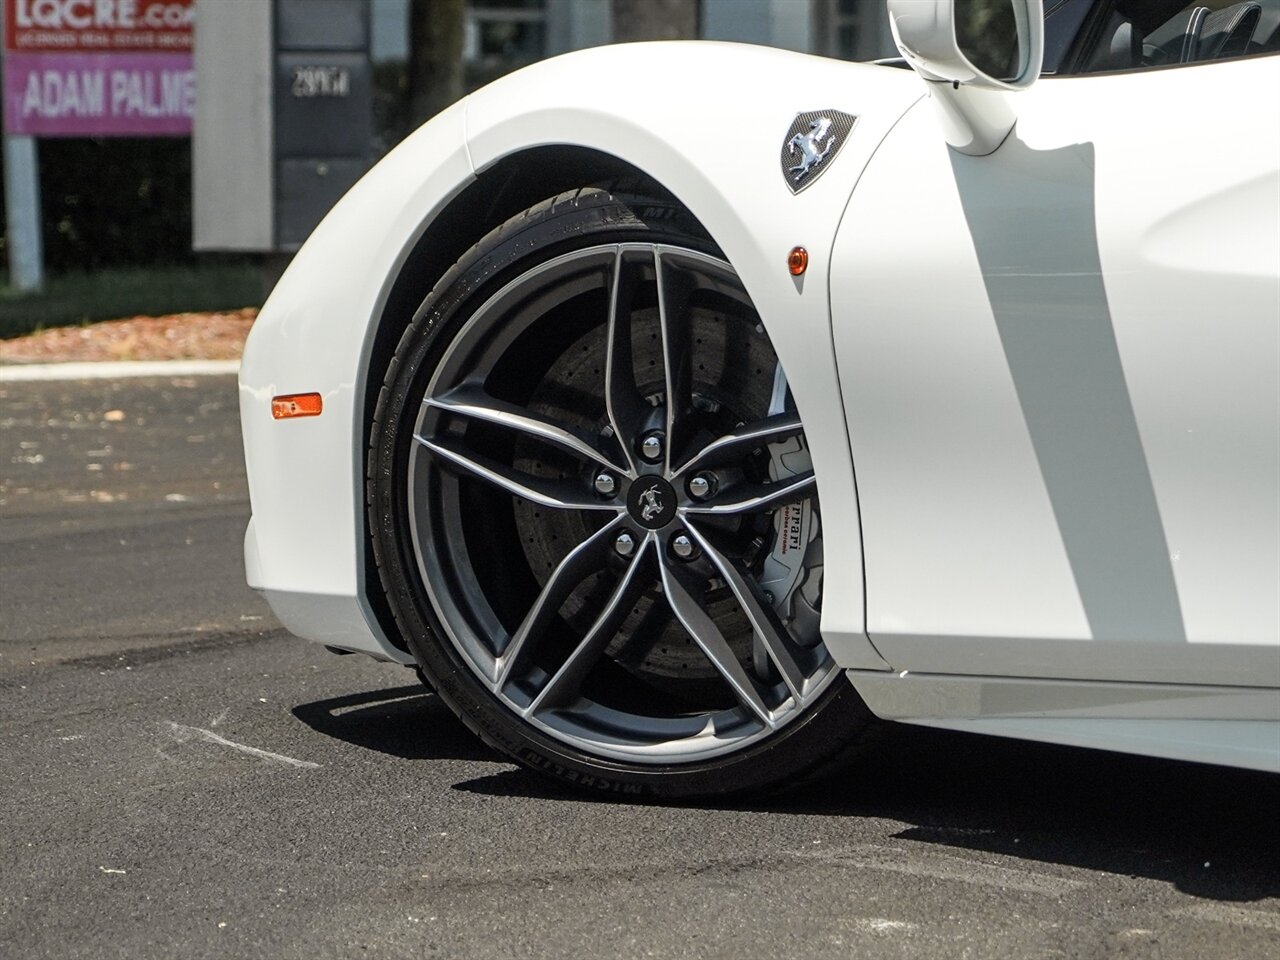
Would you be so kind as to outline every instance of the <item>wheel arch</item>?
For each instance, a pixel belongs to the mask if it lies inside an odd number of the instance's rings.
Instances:
[[[622,180],[660,184],[635,164],[599,150],[572,144],[540,145],[512,152],[476,174],[475,179],[429,221],[412,244],[386,296],[382,310],[371,327],[367,361],[363,370],[359,445],[362,477],[367,472],[371,426],[378,396],[400,337],[426,296],[438,281],[463,254],[493,229],[534,204],[564,191],[591,184]],[[406,650],[380,584],[367,524],[362,536],[364,554],[363,585],[368,602],[386,637],[399,648]]]

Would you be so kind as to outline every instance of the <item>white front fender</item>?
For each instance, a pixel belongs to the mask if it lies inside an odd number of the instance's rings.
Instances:
[[[866,163],[893,125],[922,94],[910,73],[737,44],[667,43],[598,48],[546,61],[500,80],[440,115],[400,145],[342,199],[299,253],[254,327],[241,372],[242,412],[261,584],[269,598],[289,596],[290,629],[332,643],[333,604],[311,604],[322,621],[309,622],[297,597],[316,593],[358,607],[371,633],[341,645],[404,659],[381,635],[364,599],[363,402],[368,358],[379,318],[400,266],[430,221],[479,171],[532,147],[557,144],[586,147],[618,157],[662,183],[693,212],[737,269],[770,334],[806,424],[829,534],[824,540],[826,590],[822,632],[840,665],[870,669],[886,667],[866,639],[856,488],[834,359],[829,302],[829,256],[844,207]],[[858,117],[853,132],[818,180],[794,196],[784,180],[783,149],[789,126],[800,112],[831,109]],[[306,420],[272,422],[268,403],[274,394],[313,391],[324,394],[325,414]],[[799,279],[788,274],[787,253],[798,244],[809,250],[809,271]]]

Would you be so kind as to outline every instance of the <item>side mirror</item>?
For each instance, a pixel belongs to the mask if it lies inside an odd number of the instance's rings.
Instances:
[[[886,0],[891,29],[901,55],[929,85],[933,99],[942,111],[946,139],[954,148],[966,154],[985,155],[995,150],[1011,131],[1017,117],[1007,99],[1007,92],[1027,87],[1037,79],[1043,62],[1043,0]]]

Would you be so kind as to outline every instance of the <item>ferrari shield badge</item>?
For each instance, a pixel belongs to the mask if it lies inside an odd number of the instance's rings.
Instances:
[[[817,180],[833,161],[848,138],[856,122],[856,117],[839,111],[828,110],[799,113],[788,130],[781,153],[782,172],[792,194],[798,193]]]

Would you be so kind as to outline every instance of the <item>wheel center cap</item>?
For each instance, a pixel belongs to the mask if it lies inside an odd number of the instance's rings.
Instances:
[[[660,529],[672,521],[676,515],[677,498],[674,488],[665,480],[657,476],[642,476],[631,484],[627,499],[627,507],[632,518],[643,527],[650,529]]]

